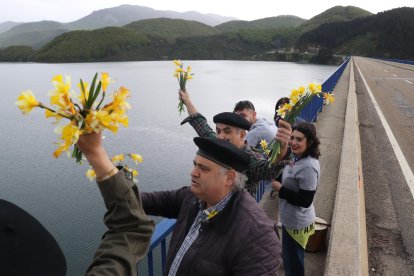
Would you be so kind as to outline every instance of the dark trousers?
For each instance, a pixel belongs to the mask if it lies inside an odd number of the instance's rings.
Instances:
[[[284,226],[282,226],[282,255],[284,268],[286,276],[304,276],[304,248],[292,238],[286,230]]]

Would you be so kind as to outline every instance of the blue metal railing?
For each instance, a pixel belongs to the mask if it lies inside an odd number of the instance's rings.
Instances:
[[[323,103],[323,97],[314,97],[308,105],[303,108],[299,116],[300,118],[305,120],[309,122],[315,122],[317,119],[318,113],[322,111]],[[336,85],[348,63],[351,57],[347,57],[345,61],[322,83],[322,91],[329,93],[332,93]]]
[[[165,271],[166,265],[166,256],[167,252],[166,239],[172,232],[174,228],[176,223],[176,219],[164,219],[159,223],[157,224],[153,235],[151,241],[149,251],[147,255],[148,271],[148,275],[154,275],[154,267],[153,252],[155,248],[159,245],[161,245],[161,261],[162,271]]]
[[[150,247],[147,256],[147,263],[148,267],[147,268],[149,276],[154,276],[154,264],[153,251],[160,246],[161,262],[162,271],[165,271],[166,265],[167,245],[166,247],[167,239],[172,232],[175,226],[176,219],[164,219],[159,223],[157,224],[153,235],[151,241]],[[265,185],[267,181],[260,181],[256,193],[256,201],[259,202],[262,197],[265,190]]]

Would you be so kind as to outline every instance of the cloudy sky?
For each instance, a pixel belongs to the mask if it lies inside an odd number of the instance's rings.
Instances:
[[[414,7],[414,0],[390,0],[386,1],[372,0],[315,0],[311,1],[295,0],[196,0],[137,0],[133,1],[129,0],[20,0],[2,0],[0,4],[0,22],[8,21],[23,22],[28,22],[44,20],[51,20],[61,22],[69,22],[74,21],[91,13],[92,11],[127,4],[146,6],[160,10],[172,10],[180,12],[193,10],[203,13],[213,13],[225,16],[230,16],[245,20],[252,20],[267,17],[281,15],[295,15],[303,18],[308,19],[336,5],[347,6],[349,5],[356,6],[374,13],[399,7]]]

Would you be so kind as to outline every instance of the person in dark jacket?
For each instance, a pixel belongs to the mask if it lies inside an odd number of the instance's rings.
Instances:
[[[98,185],[107,209],[104,219],[105,224],[108,228],[85,275],[92,276],[112,275],[116,276],[137,275],[137,263],[146,256],[154,228],[154,222],[147,217],[143,210],[137,186],[133,182],[132,173],[124,169],[118,170],[111,162],[102,146],[101,133],[80,135],[78,145],[96,172]],[[0,200],[0,275],[15,276],[33,276],[37,275],[52,276],[61,276],[66,275],[66,260],[57,242],[41,223],[28,213],[19,207],[5,200]]]
[[[193,161],[194,167],[191,173],[191,185],[177,190],[146,193],[141,193],[144,210],[146,214],[178,219],[172,235],[169,247],[165,275],[186,275],[190,276],[203,275],[249,275],[277,275],[277,270],[281,263],[281,244],[276,234],[277,230],[272,222],[246,190],[242,188],[246,178],[243,173],[247,168],[250,156],[227,141],[213,137],[197,137],[193,140],[199,148]]]

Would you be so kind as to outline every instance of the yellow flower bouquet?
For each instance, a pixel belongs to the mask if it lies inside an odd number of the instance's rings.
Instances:
[[[185,89],[187,81],[188,80],[192,79],[193,74],[191,74],[191,68],[192,67],[188,66],[186,71],[184,68],[183,63],[179,60],[175,60],[173,61],[176,66],[175,72],[174,73],[174,77],[177,78],[179,85],[181,90],[185,92]],[[182,100],[180,100],[178,106],[178,111],[181,116],[181,112],[185,111],[184,106],[184,104]]]
[[[72,158],[75,158],[77,163],[81,163],[82,155],[76,144],[80,135],[87,133],[100,132],[106,128],[115,133],[117,132],[119,125],[128,126],[128,117],[125,111],[131,107],[126,100],[131,95],[128,89],[122,86],[111,95],[111,101],[106,104],[103,103],[110,80],[108,73],[102,73],[99,81],[97,72],[90,85],[80,79],[79,87],[80,93],[76,94],[71,88],[71,77],[67,76],[57,75],[52,80],[54,88],[48,92],[51,108],[38,101],[31,90],[23,91],[18,98],[16,104],[23,114],[27,114],[31,112],[33,108],[37,107],[45,109],[45,117],[55,119],[55,124],[59,123],[63,118],[69,120],[68,124],[59,126],[54,130],[60,137],[61,142],[58,142],[58,147],[53,154],[54,158],[58,158],[62,152],[68,151],[73,144]]]
[[[334,103],[334,94],[326,93],[322,92],[322,87],[318,84],[310,83],[306,88],[302,86],[297,89],[292,90],[289,99],[289,103],[284,104],[282,107],[277,110],[277,114],[285,121],[292,125],[295,121],[298,116],[301,112],[303,108],[309,104],[315,96],[319,97],[323,95],[325,104]],[[269,145],[265,141],[261,141],[261,146],[264,152],[269,158],[269,166],[275,162],[277,156],[280,152],[280,143],[274,139]]]

